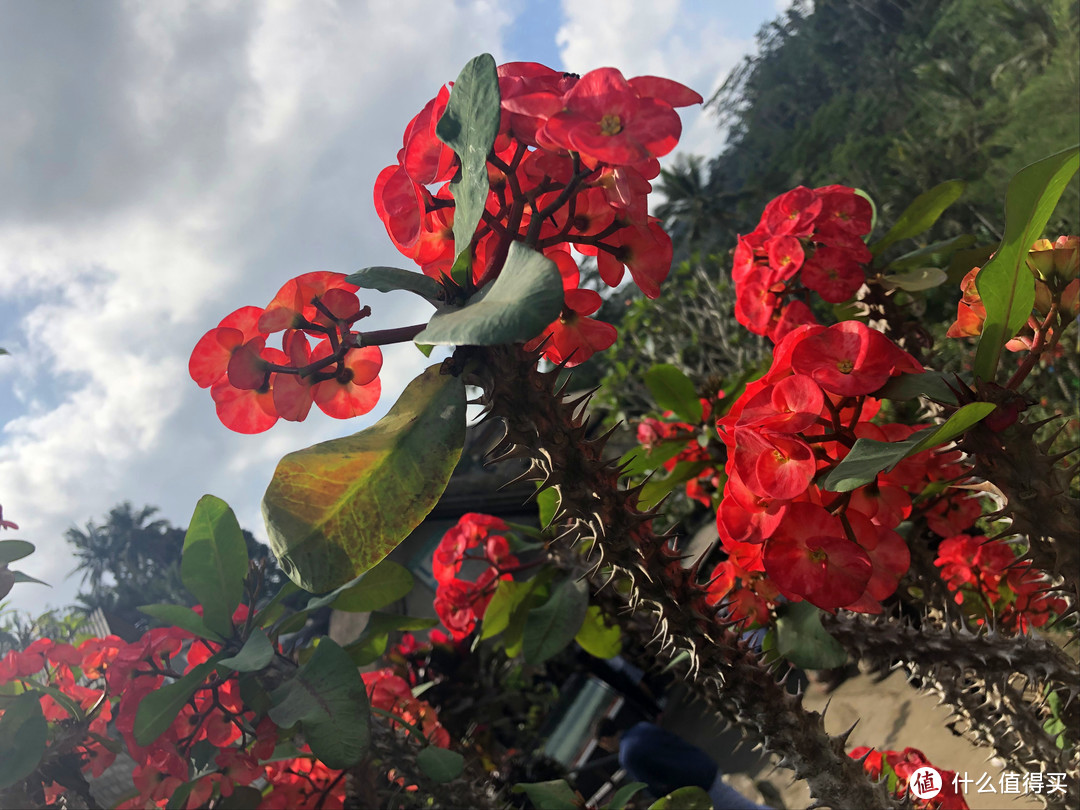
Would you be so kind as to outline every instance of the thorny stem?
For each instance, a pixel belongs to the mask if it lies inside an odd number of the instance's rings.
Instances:
[[[1045,318],[1036,331],[1031,348],[1024,360],[1007,382],[1005,388],[1015,391],[1032,370],[1042,354],[1051,351],[1056,346],[1061,334],[1064,330],[1060,328],[1056,329],[1052,328],[1058,316],[1059,301],[1054,300]],[[1045,342],[1048,332],[1051,336],[1049,343]]]

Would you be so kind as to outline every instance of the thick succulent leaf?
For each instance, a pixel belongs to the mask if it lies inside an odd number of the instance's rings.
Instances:
[[[523,636],[523,651],[526,662],[533,665],[542,663],[568,646],[580,630],[588,609],[588,593],[586,585],[582,582],[571,578],[564,581],[553,590],[547,602],[529,613],[525,620]]]
[[[289,728],[300,722],[304,738],[311,748],[311,752],[329,768],[342,770],[359,762],[367,751],[369,742],[369,708],[366,690],[359,672],[347,653],[329,638],[323,638],[308,661],[298,669],[294,676],[275,690],[270,697],[273,705],[268,714],[279,727]]]
[[[806,601],[783,604],[778,611],[776,630],[776,651],[795,665],[804,669],[829,669],[841,666],[847,661],[847,654],[842,646],[823,629],[821,622],[821,610]]]
[[[966,182],[959,180],[950,180],[935,186],[917,197],[900,215],[893,226],[880,241],[871,246],[872,253],[876,256],[880,255],[886,248],[898,241],[916,236],[930,228],[947,208],[958,199],[966,187]]]
[[[362,269],[348,276],[345,281],[365,289],[371,289],[381,292],[390,292],[402,290],[414,293],[434,304],[440,303],[442,299],[443,289],[437,281],[423,274],[399,268],[384,266],[370,266]]]
[[[1026,265],[1026,257],[1034,242],[1039,239],[1064,189],[1080,165],[1080,147],[1073,147],[1030,165],[1020,171],[1010,180],[1006,194],[1004,235],[996,253],[977,275],[976,284],[981,299],[986,309],[986,317],[977,350],[974,370],[977,377],[983,380],[993,380],[1004,345],[1026,324],[1034,305],[1035,295],[1034,276]]]
[[[221,659],[220,664],[238,672],[253,672],[261,670],[267,666],[273,659],[275,651],[273,646],[265,632],[259,628],[255,628],[236,656]]]
[[[639,792],[647,787],[646,783],[640,782],[631,782],[620,787],[612,796],[606,805],[606,810],[623,810],[628,802]]]
[[[185,587],[203,607],[205,623],[209,628],[223,637],[230,637],[233,631],[232,616],[243,595],[243,584],[248,572],[249,563],[243,533],[231,508],[222,500],[211,495],[204,495],[197,504],[186,534],[181,559],[181,578]]]
[[[412,532],[438,502],[459,459],[465,436],[465,387],[460,378],[441,374],[436,364],[411,382],[389,413],[373,426],[348,437],[324,442],[286,456],[280,462],[261,504],[271,546],[286,574],[303,589],[316,593],[332,590],[372,568]]]
[[[417,754],[417,764],[422,772],[433,781],[437,783],[449,782],[461,775],[464,769],[464,759],[462,755],[454,751],[434,746],[427,746]]]
[[[936,371],[927,371],[920,374],[904,374],[891,378],[884,386],[873,393],[874,397],[882,399],[907,400],[925,396],[935,401],[947,404],[957,404],[956,390],[963,386],[956,376]]]
[[[18,696],[4,707],[4,713],[0,720],[0,790],[5,789],[33,773],[45,752],[48,736],[48,727],[36,693],[29,692]]]
[[[455,203],[453,230],[457,257],[452,276],[463,281],[467,275],[461,271],[469,267],[470,244],[485,207],[490,187],[487,169],[487,159],[498,132],[501,115],[499,85],[495,60],[490,54],[482,54],[469,62],[462,70],[453,86],[446,110],[436,126],[436,135],[458,155],[462,167],[450,186]]]
[[[495,345],[528,340],[536,336],[559,316],[563,303],[563,287],[557,268],[551,260],[515,241],[510,247],[506,262],[497,278],[471,297],[463,307],[435,313],[423,331],[415,337],[416,344],[451,345]]]
[[[18,539],[11,540],[0,540],[0,564],[5,564],[13,562],[26,557],[34,552],[35,546],[30,542]]]
[[[702,417],[702,404],[697,395],[693,382],[676,366],[669,364],[655,364],[645,372],[644,381],[660,409],[673,411],[679,419],[693,423],[699,422]]]
[[[617,624],[608,624],[602,611],[599,606],[593,605],[588,608],[585,618],[574,640],[587,652],[596,658],[609,659],[619,654],[622,650],[621,631]]]
[[[953,440],[994,410],[996,406],[991,403],[977,402],[966,405],[958,410],[945,422],[935,428],[928,428],[918,431],[905,440],[898,442],[884,442],[863,438],[857,440],[848,454],[827,476],[821,485],[823,489],[836,492],[848,492],[874,480],[879,472],[890,470],[903,459],[922,451]]]

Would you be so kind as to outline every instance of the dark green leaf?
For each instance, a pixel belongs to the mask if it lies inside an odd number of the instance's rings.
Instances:
[[[646,482],[641,491],[638,502],[638,509],[649,510],[655,506],[677,486],[694,478],[710,466],[710,462],[704,461],[681,461],[663,478],[655,477]]]
[[[0,540],[0,564],[10,563],[26,557],[34,552],[35,546],[30,542],[18,539],[11,540]]]
[[[963,385],[955,376],[935,371],[927,371],[920,374],[904,374],[892,378],[880,389],[872,394],[876,398],[896,400],[907,400],[925,396],[932,400],[947,404],[957,404],[957,398],[954,389]]]
[[[215,809],[226,810],[257,810],[263,802],[262,792],[252,786],[235,786],[231,795],[227,797],[223,797],[214,804]]]
[[[821,610],[806,601],[784,604],[779,608],[776,629],[776,649],[778,653],[795,665],[804,669],[830,669],[841,666],[847,661],[847,655],[844,649],[821,625]]]
[[[394,603],[406,596],[413,589],[414,579],[408,569],[388,559],[385,559],[365,574],[359,583],[336,598],[333,602],[334,609],[349,612],[370,612]]]
[[[268,714],[280,728],[289,728],[299,722],[313,754],[329,768],[342,770],[359,762],[367,751],[369,740],[369,714],[367,693],[359,672],[347,653],[329,638],[322,638],[312,658],[298,670],[294,676],[275,690],[271,696],[273,705]]]
[[[690,786],[678,789],[659,799],[649,806],[649,810],[713,810],[713,804],[707,792],[698,786]]]
[[[263,499],[263,512],[272,549],[285,573],[304,589],[317,593],[338,587],[373,567],[411,533],[437,503],[461,454],[465,432],[465,389],[461,378],[440,374],[440,365],[433,365],[410,383],[389,413],[373,426],[351,436],[322,443],[283,457]]]
[[[442,303],[443,287],[435,280],[421,273],[388,266],[373,266],[361,269],[346,278],[347,282],[365,289],[373,289],[384,293],[400,290],[412,292],[424,298],[433,304]]]
[[[47,587],[52,587],[50,584],[22,572],[17,570],[12,570],[11,572],[15,584],[22,583],[26,583],[41,584]]]
[[[1034,276],[1026,265],[1026,257],[1034,242],[1039,239],[1064,189],[1080,165],[1080,147],[1074,147],[1030,165],[1023,169],[1010,180],[1006,194],[1004,235],[996,253],[977,275],[976,284],[981,299],[986,308],[986,317],[977,350],[974,368],[977,378],[993,381],[1004,345],[1026,324],[1034,304]]]
[[[523,635],[523,651],[526,663],[535,665],[544,662],[565,648],[576,636],[585,618],[588,607],[588,590],[583,582],[571,578],[565,580],[555,588],[546,603],[530,612],[526,618]]]
[[[56,701],[74,720],[81,721],[85,719],[85,714],[80,705],[74,700],[58,688],[33,682],[22,681],[23,685],[28,691],[34,691],[48,695]]]
[[[6,705],[0,721],[0,790],[5,789],[33,773],[45,752],[48,736],[48,726],[40,706],[39,699],[35,693],[24,693]]]
[[[501,115],[499,85],[495,61],[490,54],[484,54],[471,60],[462,70],[453,86],[446,110],[436,126],[436,135],[458,155],[461,166],[459,174],[451,183],[451,190],[455,203],[453,226],[457,264],[470,249],[470,244],[485,207],[489,191],[487,160],[498,132]]]
[[[630,799],[643,789],[647,787],[646,783],[640,782],[631,782],[619,788],[612,796],[606,806],[606,810],[623,810]]]
[[[180,785],[173,790],[169,796],[166,806],[166,810],[184,810],[188,798],[195,785],[198,780],[190,780]]]
[[[608,624],[600,606],[589,606],[584,620],[574,640],[587,652],[592,656],[603,659],[609,659],[619,654],[622,650],[621,631],[617,624]]]
[[[216,633],[207,626],[203,618],[189,607],[171,604],[157,604],[140,606],[139,611],[167,624],[186,630],[202,638],[217,641],[223,641],[222,636]]]
[[[233,631],[232,616],[243,595],[243,584],[248,572],[249,563],[243,533],[231,508],[222,500],[211,495],[205,495],[198,502],[185,537],[181,561],[181,578],[185,587],[203,607],[205,624],[213,631],[226,638],[230,637]]]
[[[300,588],[290,580],[285,582],[269,601],[257,612],[254,621],[258,626],[265,627],[280,618],[283,600],[294,593],[298,592]]]
[[[656,364],[645,372],[644,381],[659,407],[664,410],[671,410],[679,419],[695,424],[701,421],[703,410],[693,382],[676,366],[669,364]]]
[[[221,654],[217,654],[207,661],[198,665],[178,680],[149,693],[139,702],[134,723],[134,736],[139,746],[148,746],[169,729],[184,706],[215,668]]]
[[[506,263],[497,278],[471,297],[463,307],[435,313],[423,332],[414,337],[417,343],[440,345],[494,345],[530,340],[558,318],[563,304],[563,290],[561,278],[554,263],[549,259],[515,241],[510,247]]]
[[[237,655],[219,661],[222,665],[239,672],[253,672],[261,670],[273,660],[275,649],[266,634],[260,628],[255,628]]]
[[[909,252],[889,262],[886,269],[893,272],[897,272],[930,264],[937,265],[958,251],[970,247],[975,244],[976,238],[970,234],[963,234],[952,238],[933,243]]]
[[[427,746],[420,751],[417,756],[417,764],[422,772],[433,781],[437,783],[449,782],[461,775],[464,769],[464,757],[457,752],[435,746]]]
[[[576,810],[583,806],[583,802],[579,801],[578,796],[565,780],[552,780],[543,782],[515,784],[511,791],[515,793],[525,793],[537,810]]]
[[[828,475],[821,486],[825,490],[837,492],[847,492],[874,480],[878,472],[891,470],[895,465],[905,458],[954,439],[995,409],[993,403],[975,402],[964,406],[957,411],[945,422],[935,428],[928,428],[918,431],[905,440],[898,442],[884,442],[863,438],[858,439],[847,456]]]
[[[929,229],[946,209],[960,197],[967,184],[960,180],[951,180],[940,184],[918,196],[900,215],[893,226],[880,241],[871,246],[871,252],[876,256],[880,255],[886,248],[898,241],[916,236]]]
[[[429,629],[438,623],[436,619],[384,613],[376,611],[372,613],[359,639],[347,646],[345,650],[356,666],[364,666],[378,659],[386,651],[390,631],[409,631]]]

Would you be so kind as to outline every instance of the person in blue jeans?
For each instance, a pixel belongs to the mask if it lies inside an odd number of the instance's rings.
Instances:
[[[619,763],[633,781],[644,782],[652,795],[658,798],[682,787],[697,786],[708,792],[715,810],[771,810],[746,798],[722,781],[722,774],[717,765],[706,752],[675,734],[649,722],[641,722],[621,732],[612,720],[606,718],[598,724],[596,733],[602,748],[618,752]]]

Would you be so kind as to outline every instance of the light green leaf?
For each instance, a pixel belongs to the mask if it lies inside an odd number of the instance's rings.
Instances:
[[[916,236],[930,228],[947,208],[958,199],[966,187],[966,182],[959,180],[951,180],[940,184],[918,196],[900,215],[893,226],[880,241],[871,246],[871,251],[876,257],[895,242]]]
[[[1023,169],[1010,180],[1006,194],[1004,235],[996,253],[976,276],[976,286],[986,310],[986,317],[977,350],[974,371],[981,380],[993,381],[1003,347],[1025,325],[1034,305],[1034,276],[1026,265],[1026,257],[1034,242],[1039,239],[1064,189],[1080,165],[1080,147],[1073,147],[1030,165]]]
[[[545,529],[549,527],[559,511],[561,500],[558,489],[553,486],[544,489],[539,492],[536,497],[539,514],[539,523],[541,527]]]
[[[555,588],[546,603],[530,612],[526,618],[523,635],[523,650],[525,661],[530,664],[542,663],[564,649],[576,636],[585,618],[588,607],[588,591],[585,583],[571,578],[565,580]]]
[[[655,445],[651,452],[642,446],[634,447],[620,459],[620,465],[626,465],[622,474],[635,476],[644,474],[650,471],[659,469],[668,461],[673,458],[687,446],[687,439],[675,439],[661,442]]]
[[[494,345],[530,340],[559,317],[563,303],[562,281],[555,264],[549,259],[518,242],[513,242],[510,247],[506,263],[496,279],[471,297],[463,307],[439,312],[433,315],[426,328],[414,338],[416,343],[440,345]]]
[[[847,661],[847,654],[842,646],[823,629],[821,622],[821,610],[808,602],[785,603],[777,610],[776,639],[776,651],[790,662],[803,669],[830,669],[841,666]]]
[[[311,753],[331,769],[343,769],[358,763],[367,752],[369,741],[369,710],[366,690],[359,672],[347,653],[329,638],[323,638],[309,661],[299,668],[294,676],[271,693],[272,708],[267,713],[280,728],[289,728],[300,722],[305,741],[310,745]]]
[[[275,651],[273,646],[265,632],[256,627],[239,652],[233,657],[225,658],[220,661],[222,665],[239,672],[254,672],[265,668],[273,659]]]
[[[388,559],[384,559],[364,575],[357,585],[341,594],[333,602],[334,609],[349,612],[370,612],[394,603],[403,598],[413,589],[414,578],[407,568]]]
[[[134,736],[139,746],[148,746],[169,729],[184,706],[215,668],[221,653],[198,665],[178,680],[149,693],[139,702],[134,723]]]
[[[219,642],[223,641],[223,637],[209,628],[205,623],[204,618],[188,607],[180,605],[168,604],[142,605],[137,609],[143,613],[165,623],[188,631],[202,638]]]
[[[640,782],[631,782],[619,788],[612,796],[606,806],[606,810],[623,810],[628,802],[632,798],[639,792],[647,787],[646,783]]]
[[[709,467],[710,462],[704,461],[681,461],[664,477],[654,477],[644,484],[638,499],[638,509],[646,511],[654,507],[677,486],[694,478]]]
[[[13,576],[13,580],[14,584],[23,583],[43,584],[47,587],[53,587],[48,583],[17,570],[13,570],[10,572]]]
[[[410,534],[438,502],[460,457],[465,435],[465,389],[461,378],[440,374],[440,365],[433,365],[410,383],[389,413],[373,426],[351,436],[322,443],[283,457],[263,498],[263,513],[272,549],[285,573],[303,589],[316,593],[334,589],[373,567]]]
[[[222,500],[211,495],[204,495],[197,504],[185,537],[181,561],[181,578],[185,587],[203,607],[205,624],[212,630],[226,639],[233,634],[232,616],[243,595],[243,584],[248,572],[249,563],[243,533],[231,508]]]
[[[713,804],[707,792],[698,786],[691,786],[678,789],[659,799],[649,806],[649,810],[713,810]]]
[[[889,262],[886,269],[893,272],[897,272],[930,264],[937,266],[958,251],[964,249],[969,248],[977,242],[972,234],[963,234],[952,238],[936,242],[909,252]]]
[[[655,364],[645,372],[644,381],[659,407],[664,410],[670,410],[681,420],[695,424],[701,421],[703,411],[701,402],[697,395],[693,382],[676,366],[669,364]]]
[[[16,539],[12,540],[0,540],[0,564],[8,564],[23,558],[31,554],[35,551],[35,545],[27,541]]]
[[[0,790],[5,789],[32,774],[44,755],[48,737],[48,726],[41,709],[38,696],[34,693],[24,693],[13,700],[4,707],[4,713],[0,720]]]
[[[849,454],[830,472],[821,485],[823,489],[836,492],[847,492],[874,480],[879,472],[890,470],[903,459],[954,439],[994,410],[996,406],[991,403],[975,402],[964,406],[958,410],[945,422],[935,428],[928,428],[918,431],[905,440],[898,442],[884,442],[863,438],[857,439]]]
[[[512,789],[512,793],[525,793],[537,810],[576,810],[583,806],[574,790],[563,780],[552,780],[543,782],[515,784]]]
[[[593,605],[588,607],[587,613],[582,625],[575,637],[575,641],[587,652],[596,658],[609,659],[619,654],[622,650],[621,631],[617,624],[610,625],[605,621],[605,617],[599,606]]]
[[[519,582],[511,580],[500,580],[483,616],[480,639],[485,640],[501,633],[508,627],[512,614],[516,609],[531,592],[533,588],[534,581]]]
[[[490,54],[484,54],[471,60],[462,70],[453,86],[446,110],[436,126],[436,135],[458,155],[461,166],[460,173],[451,183],[450,187],[455,203],[453,231],[457,256],[452,276],[461,283],[467,278],[461,271],[462,256],[465,255],[465,268],[469,266],[471,241],[484,211],[490,187],[487,169],[487,159],[497,135],[501,116],[499,86],[495,61]]]
[[[461,775],[464,769],[464,757],[457,752],[435,746],[427,746],[420,751],[417,756],[417,764],[422,772],[435,783],[443,783],[451,781]]]
[[[940,286],[947,281],[947,275],[944,270],[934,267],[920,267],[897,273],[883,276],[881,280],[883,285],[888,289],[900,289],[910,292],[922,291]]]
[[[348,276],[345,281],[365,289],[372,289],[384,293],[402,290],[414,293],[437,305],[442,302],[443,288],[437,281],[421,273],[388,266],[370,266],[362,269]]]

